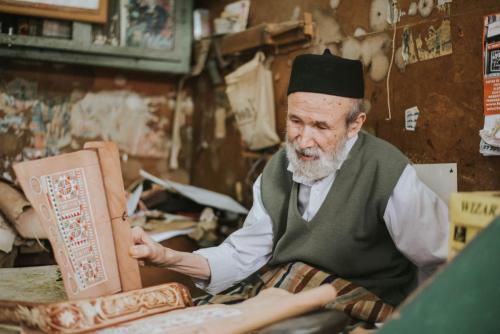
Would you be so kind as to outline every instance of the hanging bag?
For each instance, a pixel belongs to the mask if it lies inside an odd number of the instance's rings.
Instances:
[[[238,127],[245,145],[251,150],[256,150],[272,146],[280,142],[280,140],[275,129],[275,115],[272,72],[264,66],[265,56],[262,52],[257,52],[253,59],[225,77],[226,87],[226,92],[232,109],[235,115]]]

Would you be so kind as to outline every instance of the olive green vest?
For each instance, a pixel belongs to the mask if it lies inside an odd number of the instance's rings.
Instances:
[[[368,289],[392,305],[397,305],[406,297],[415,283],[416,267],[398,251],[388,232],[383,218],[389,197],[409,161],[398,149],[388,143],[362,131],[344,163],[338,171],[334,182],[317,214],[308,222],[303,219],[298,209],[298,184],[292,181],[292,174],[287,170],[288,162],[284,148],[275,154],[264,169],[261,184],[263,205],[273,221],[274,249],[269,265],[273,266],[296,261],[304,262],[342,278],[347,279]]]

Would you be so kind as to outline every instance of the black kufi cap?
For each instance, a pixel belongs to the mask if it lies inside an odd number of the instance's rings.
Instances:
[[[306,92],[317,93],[354,98],[364,98],[364,89],[363,68],[362,63],[358,60],[345,59],[331,54],[330,50],[326,49],[322,55],[308,54],[298,55],[293,62],[287,95],[296,92]]]

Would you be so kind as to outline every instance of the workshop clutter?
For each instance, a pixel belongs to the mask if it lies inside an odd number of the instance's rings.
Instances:
[[[138,226],[144,229],[155,241],[160,242],[181,235],[187,235],[197,242],[199,246],[205,247],[215,245],[220,241],[218,235],[219,222],[231,225],[237,225],[241,214],[246,214],[248,211],[231,197],[197,187],[178,183],[165,179],[161,179],[141,169],[140,174],[142,178],[130,186],[131,194],[127,201],[128,213],[132,227]]]

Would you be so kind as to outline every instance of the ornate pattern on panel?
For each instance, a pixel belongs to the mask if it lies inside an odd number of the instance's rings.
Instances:
[[[56,333],[80,333],[110,326],[119,323],[175,309],[187,307],[192,305],[191,297],[186,287],[177,283],[169,283],[163,285],[109,296],[86,300],[59,303],[44,305],[16,306],[15,316],[19,321],[32,328],[37,328],[45,332]]]
[[[189,310],[186,312],[177,312],[159,315],[136,321],[129,324],[125,324],[114,328],[105,329],[98,332],[100,334],[152,334],[173,333],[195,325],[200,325],[207,321],[242,315],[241,310],[224,307],[214,307],[210,306],[210,308],[194,309]]]
[[[78,168],[60,173],[44,176],[43,178],[47,186],[47,195],[55,216],[58,230],[67,252],[68,258],[75,273],[75,279],[77,283],[79,292],[106,280],[106,274],[102,263],[102,259],[94,225],[85,179],[85,175],[82,168]]]

